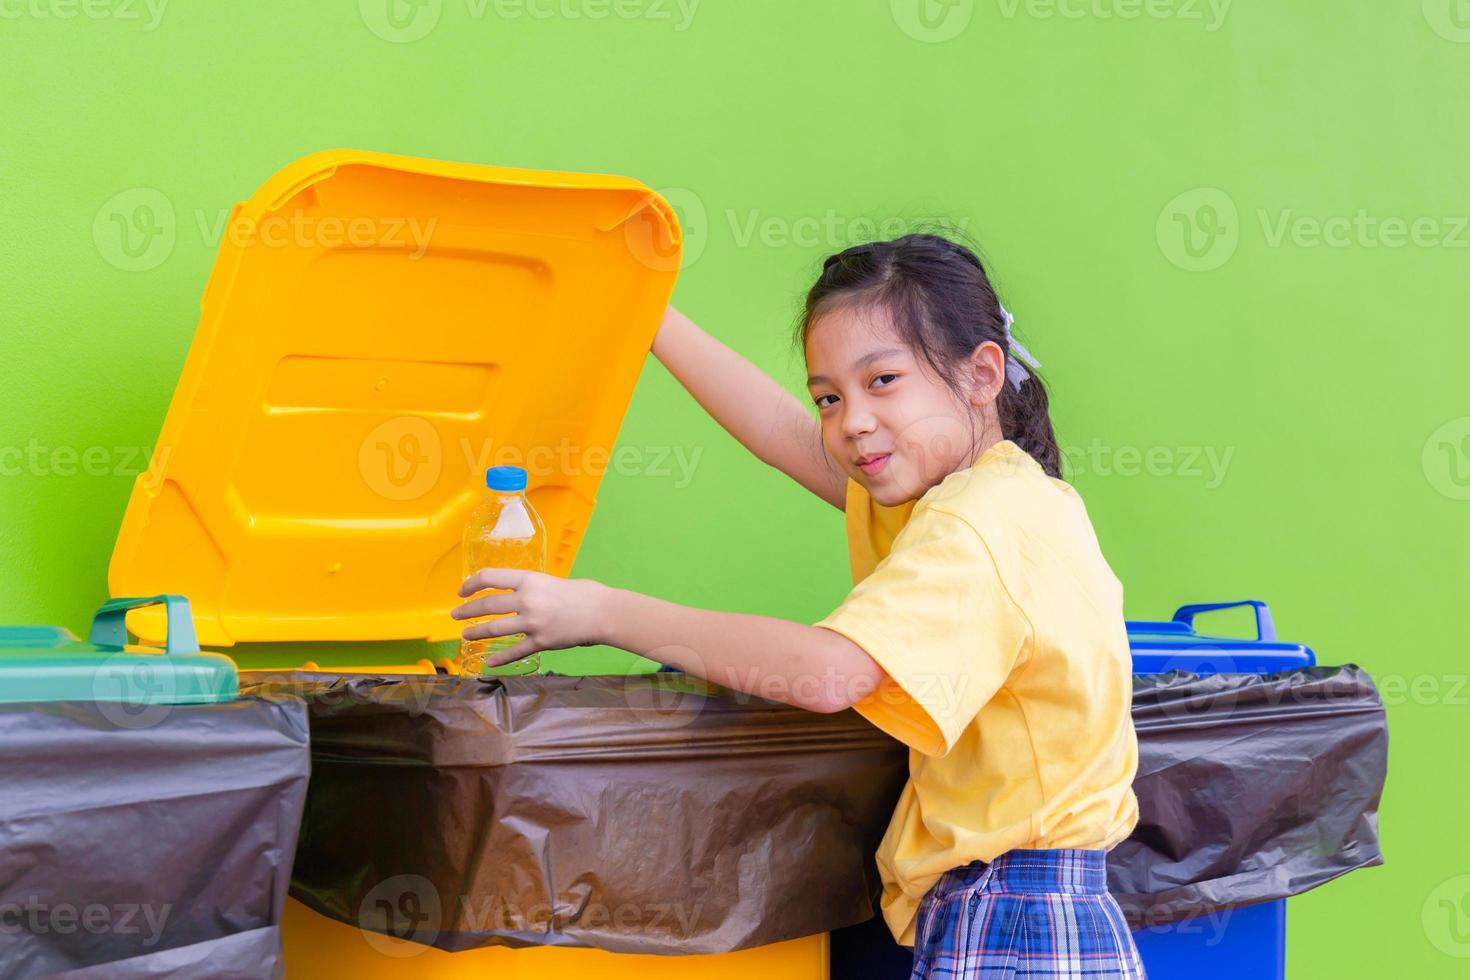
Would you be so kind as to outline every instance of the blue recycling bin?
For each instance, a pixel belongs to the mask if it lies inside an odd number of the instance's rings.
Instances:
[[[1197,604],[1180,607],[1169,622],[1131,621],[1127,624],[1135,673],[1166,673],[1177,670],[1203,675],[1226,673],[1264,674],[1315,666],[1315,655],[1309,647],[1278,641],[1268,606],[1259,600]],[[1163,926],[1145,926],[1133,934],[1151,980],[1232,978],[1249,977],[1261,980],[1283,980],[1285,972],[1286,903],[1285,899],[1236,908],[1219,914],[1188,919]],[[1199,633],[1194,626],[1195,617],[1202,613],[1249,606],[1254,610],[1257,636],[1253,639],[1222,638]]]

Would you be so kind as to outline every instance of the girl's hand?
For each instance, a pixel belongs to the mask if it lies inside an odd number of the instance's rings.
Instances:
[[[466,627],[461,634],[466,640],[489,639],[524,632],[526,638],[486,659],[485,667],[498,667],[538,652],[600,643],[606,620],[603,610],[606,587],[594,580],[568,579],[530,570],[485,567],[464,581],[459,594],[464,598],[489,589],[509,589],[514,591],[472,599],[450,611],[454,619],[474,619],[489,615],[512,614]]]

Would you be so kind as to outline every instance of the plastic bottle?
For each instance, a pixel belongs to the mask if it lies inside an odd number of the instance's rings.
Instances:
[[[487,496],[474,511],[463,535],[463,565],[465,578],[485,567],[512,568],[544,571],[546,560],[546,532],[543,522],[526,497],[527,473],[522,467],[496,466],[486,471]],[[485,640],[461,641],[459,662],[461,670],[470,674],[530,674],[539,671],[539,653],[485,672],[483,665],[486,656],[514,645],[526,636],[522,633]],[[469,621],[476,623],[488,622],[504,617],[496,615]],[[486,590],[475,597],[502,593],[507,590]]]

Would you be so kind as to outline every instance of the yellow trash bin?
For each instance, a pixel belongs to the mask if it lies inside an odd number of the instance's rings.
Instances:
[[[411,976],[418,980],[458,980],[493,976],[499,980],[552,980],[594,978],[606,980],[805,980],[828,977],[828,933],[729,953],[691,956],[627,955],[600,950],[553,947],[518,949],[491,947],[453,953],[358,930],[315,913],[297,901],[290,900],[282,925],[287,964],[293,977],[351,977],[358,980]]]
[[[187,594],[202,645],[280,644],[279,667],[300,666],[314,641],[453,640],[461,625],[449,618],[460,580],[460,535],[490,465],[520,465],[529,471],[529,495],[548,529],[548,573],[569,574],[621,423],[678,272],[681,233],[670,205],[640,182],[620,177],[487,167],[345,150],[317,154],[288,166],[232,211],[203,299],[202,314],[150,466],[133,487],[109,571],[112,595]],[[587,948],[486,948],[451,954],[366,933],[293,903],[286,915],[287,968],[297,976],[526,976],[819,978],[827,974],[827,936],[818,935],[734,953],[693,957],[620,955]],[[145,609],[129,616],[129,626],[142,638],[162,638],[163,616]],[[425,659],[401,670],[430,673],[436,665]]]

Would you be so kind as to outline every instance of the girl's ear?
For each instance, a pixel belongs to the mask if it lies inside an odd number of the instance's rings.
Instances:
[[[994,402],[998,397],[1005,380],[1005,355],[998,344],[992,341],[983,341],[971,354],[967,364],[971,403],[979,409]]]

